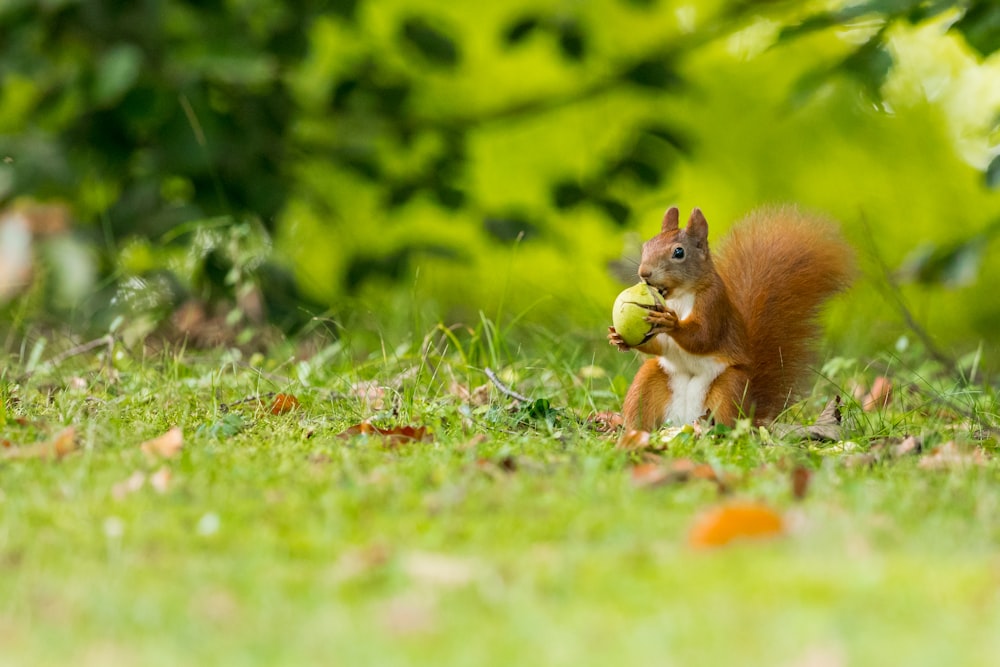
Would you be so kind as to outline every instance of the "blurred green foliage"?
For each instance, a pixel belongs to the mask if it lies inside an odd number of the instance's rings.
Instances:
[[[0,9],[0,201],[12,204],[20,198],[67,203],[76,224],[62,243],[92,270],[66,272],[77,289],[72,298],[35,297],[39,307],[100,328],[123,316],[155,326],[187,297],[244,304],[251,291],[273,322],[293,329],[319,313],[345,324],[358,309],[399,318],[402,303],[445,321],[519,317],[599,332],[620,282],[608,264],[628,267],[639,239],[651,235],[666,205],[702,206],[717,238],[732,221],[757,204],[791,200],[838,217],[866,260],[860,287],[830,315],[838,341],[872,347],[897,337],[904,328],[887,298],[886,274],[898,283],[916,318],[943,340],[963,345],[992,340],[1000,319],[1000,301],[983,297],[1000,270],[984,259],[997,242],[1000,198],[988,188],[1000,180],[990,141],[995,132],[1000,16],[992,3],[901,0],[854,2],[603,0],[576,4],[510,1],[483,4],[381,0],[46,1],[8,0]],[[43,273],[53,282],[60,272],[58,258]]]

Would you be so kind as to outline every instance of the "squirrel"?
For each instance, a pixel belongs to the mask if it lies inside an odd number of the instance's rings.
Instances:
[[[792,205],[756,210],[734,226],[717,254],[709,252],[707,220],[699,209],[695,207],[685,228],[679,229],[679,210],[672,206],[663,217],[661,232],[643,245],[638,277],[662,296],[662,303],[649,307],[650,332],[642,343],[631,347],[609,326],[608,342],[622,351],[633,349],[652,355],[639,369],[625,397],[623,412],[625,430],[653,431],[668,422],[679,426],[705,417],[732,427],[740,417],[750,417],[756,425],[770,423],[785,407],[809,367],[818,330],[816,315],[827,298],[849,287],[854,271],[854,252],[832,222],[802,213]]]

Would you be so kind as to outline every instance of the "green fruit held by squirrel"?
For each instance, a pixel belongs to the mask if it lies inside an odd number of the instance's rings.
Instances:
[[[627,345],[634,346],[642,344],[648,336],[651,326],[645,319],[649,312],[648,307],[656,305],[659,301],[658,296],[653,288],[644,283],[637,283],[621,292],[615,300],[612,313],[613,328]]]

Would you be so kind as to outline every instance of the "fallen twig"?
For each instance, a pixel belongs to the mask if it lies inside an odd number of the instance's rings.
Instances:
[[[504,384],[498,377],[493,370],[487,367],[483,370],[487,376],[493,383],[497,387],[499,391],[510,398],[523,402],[530,402],[531,399],[515,391]]]

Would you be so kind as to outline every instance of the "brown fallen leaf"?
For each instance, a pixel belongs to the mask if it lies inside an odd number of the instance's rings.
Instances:
[[[483,384],[471,389],[467,385],[454,381],[449,385],[449,390],[451,394],[458,398],[461,402],[466,403],[474,407],[479,407],[489,403],[489,385]]]
[[[412,552],[404,555],[401,559],[400,565],[402,570],[415,582],[441,587],[457,587],[470,583],[480,574],[481,566],[473,560],[441,553],[423,552]]]
[[[345,439],[359,435],[378,437],[388,446],[396,446],[413,442],[418,442],[433,439],[426,426],[400,426],[389,428],[382,428],[372,425],[369,421],[365,421],[348,428],[338,434],[338,437]]]
[[[655,486],[668,482],[669,474],[665,467],[657,463],[652,462],[648,462],[632,466],[630,474],[632,483],[640,487],[646,487]]]
[[[612,411],[604,411],[590,414],[587,418],[587,423],[595,430],[602,433],[608,433],[616,431],[623,426],[624,422],[620,412]]]
[[[873,382],[871,389],[864,398],[862,403],[863,411],[868,412],[879,410],[884,410],[888,405],[891,399],[892,393],[892,382],[886,376],[878,376]]]
[[[77,449],[76,435],[75,428],[71,426],[62,430],[50,440],[25,446],[12,446],[3,450],[2,459],[30,459],[34,458],[47,459],[60,459]]]
[[[382,602],[379,606],[378,618],[384,630],[395,636],[407,637],[433,633],[438,626],[438,615],[436,597],[429,594],[425,591],[410,591],[401,593]]]
[[[382,410],[385,406],[385,388],[379,385],[377,381],[373,380],[365,380],[357,382],[353,385],[350,391],[350,395],[361,400],[369,409],[376,410]]]
[[[178,455],[181,451],[183,447],[183,439],[182,430],[178,427],[173,427],[165,433],[157,437],[142,443],[140,446],[141,451],[149,457],[172,458]]]
[[[476,467],[481,470],[487,472],[494,472],[513,473],[517,471],[519,466],[516,458],[510,455],[507,455],[493,459],[483,457],[476,459]]]
[[[792,491],[792,495],[795,500],[803,500],[808,491],[812,476],[812,471],[804,466],[798,465],[791,471]]]
[[[171,472],[168,468],[164,467],[158,470],[150,476],[149,481],[151,486],[157,493],[164,494],[169,490],[172,475]]]
[[[846,456],[843,460],[845,467],[850,468],[866,468],[874,465],[879,460],[877,456],[871,453],[856,453]]]
[[[144,473],[136,470],[130,477],[123,481],[113,485],[111,491],[112,497],[116,500],[122,500],[129,495],[138,491],[142,488],[146,481],[146,477]]]
[[[688,545],[698,548],[710,548],[723,546],[739,539],[758,539],[775,537],[784,533],[785,525],[782,516],[768,506],[758,503],[746,502],[744,503],[732,503],[710,510],[697,518],[688,536]]]
[[[890,450],[893,456],[897,458],[911,454],[916,454],[920,452],[922,448],[922,441],[911,435],[904,437],[902,442],[895,446]]]
[[[290,394],[278,393],[274,397],[269,409],[269,412],[274,415],[279,415],[288,413],[300,407],[300,403],[296,397]]]
[[[631,479],[636,486],[643,487],[655,486],[663,484],[684,482],[694,479],[707,480],[718,484],[720,491],[725,489],[725,480],[719,477],[715,470],[711,465],[703,463],[697,463],[689,459],[674,459],[664,463],[655,461],[641,463],[631,468]]]
[[[977,465],[981,466],[987,464],[987,457],[983,449],[979,447],[971,450],[961,448],[953,441],[949,441],[936,447],[920,458],[918,465],[921,469],[934,470],[952,469]]]
[[[616,446],[617,449],[630,450],[635,450],[644,449],[648,447],[650,443],[650,433],[645,430],[626,430],[619,439]]]

